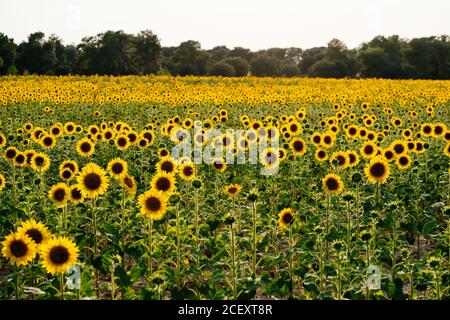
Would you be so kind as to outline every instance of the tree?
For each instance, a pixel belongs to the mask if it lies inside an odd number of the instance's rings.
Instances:
[[[206,51],[202,50],[199,42],[191,40],[188,41],[183,42],[178,46],[174,52],[172,59],[171,59],[174,65],[174,70],[175,74],[180,75],[206,75],[206,66],[209,61],[210,57]]]
[[[149,74],[158,72],[161,66],[161,57],[162,59],[161,50],[161,46],[159,40],[156,35],[149,30],[145,30],[140,32],[134,40],[135,52],[135,57],[139,74]]]
[[[222,76],[231,77],[235,75],[235,72],[234,67],[222,61],[212,64],[208,69],[208,75],[217,76]]]
[[[227,57],[230,51],[226,46],[217,46],[212,49],[208,50],[208,52],[210,55],[212,60],[217,61],[223,60],[223,59]]]
[[[265,55],[261,55],[251,61],[251,71],[252,75],[257,76],[273,76],[271,77],[278,76],[280,73],[281,61],[273,56]]]
[[[235,74],[235,76],[239,77],[243,76],[247,76],[250,70],[250,65],[247,61],[242,58],[238,57],[228,57],[222,61],[232,66],[234,70]]]
[[[284,64],[281,69],[281,75],[284,77],[295,77],[300,75],[300,71],[299,67],[295,64]]]
[[[249,63],[255,57],[255,53],[254,53],[249,49],[240,47],[236,47],[230,51],[228,55],[230,57],[239,57],[246,60]]]
[[[300,64],[299,65],[300,70],[302,75],[309,75],[309,69],[317,62],[321,60],[325,57],[326,53],[326,48],[324,47],[316,47],[314,48],[308,49],[303,52]]]
[[[3,62],[1,67],[0,68],[0,74],[5,74],[10,66],[14,66],[16,55],[16,44],[15,44],[13,39],[9,38],[5,35],[1,33],[0,34],[0,57],[2,61]]]
[[[41,32],[36,32],[29,35],[27,42],[22,42],[17,49],[17,65],[21,73],[26,71],[32,74],[34,73],[39,74],[51,74],[56,63],[56,55],[54,43],[48,42],[45,41],[45,34]]]

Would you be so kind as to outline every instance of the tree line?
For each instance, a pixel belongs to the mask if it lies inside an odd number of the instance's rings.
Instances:
[[[202,49],[198,41],[189,40],[172,47],[162,47],[158,38],[153,32],[146,30],[136,34],[129,34],[122,31],[109,31],[85,38],[77,45],[65,45],[59,37],[52,35],[46,38],[44,33],[38,32],[30,34],[27,40],[17,44],[5,34],[0,33],[0,74],[31,74],[64,75],[72,74],[85,75],[128,75],[161,74],[181,75],[254,76],[295,77],[293,76],[336,78],[351,77],[364,78],[369,77],[399,79],[407,78],[418,79],[450,79],[450,35],[415,38],[408,40],[395,35],[387,37],[378,36],[354,49],[349,49],[341,40],[333,39],[326,46],[303,49],[294,47],[286,48],[271,48],[266,50],[252,51],[246,48],[238,47],[231,49],[224,46],[218,46],[208,50]]]

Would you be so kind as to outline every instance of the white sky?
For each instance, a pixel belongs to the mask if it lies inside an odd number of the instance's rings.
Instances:
[[[122,30],[133,34],[144,29],[149,29],[156,33],[163,46],[175,46],[185,40],[196,40],[201,42],[202,47],[208,49],[218,45],[226,45],[230,48],[237,46],[247,47],[253,50],[274,47],[296,47],[307,48],[324,45],[333,38],[343,40],[351,49],[379,34],[388,35],[397,34],[406,38],[435,35],[450,34],[450,0],[297,0],[129,0],[0,0],[0,31],[20,42],[26,39],[29,33],[42,30],[47,36],[53,33],[61,37],[65,43],[79,43],[83,37],[92,35],[109,30]]]

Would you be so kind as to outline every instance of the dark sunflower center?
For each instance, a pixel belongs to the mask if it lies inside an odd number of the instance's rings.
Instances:
[[[271,152],[268,152],[266,155],[266,162],[269,164],[271,164],[275,163],[276,159],[276,155]]]
[[[14,240],[10,245],[10,251],[13,256],[19,258],[25,256],[28,250],[28,248],[26,244],[21,240]]]
[[[174,170],[174,166],[172,162],[168,161],[164,161],[161,165],[161,168],[164,172],[165,171],[169,173],[173,171]]]
[[[12,159],[16,156],[17,152],[13,149],[10,149],[6,151],[6,157],[10,159]]]
[[[109,140],[110,139],[112,138],[112,133],[108,131],[108,133],[107,131],[104,135],[105,138]]]
[[[66,193],[64,189],[57,189],[56,191],[55,189],[53,196],[56,201],[63,201],[65,199]]]
[[[417,151],[421,151],[423,149],[423,145],[421,143],[417,143],[416,145],[416,149]]]
[[[62,246],[55,246],[50,250],[49,257],[51,262],[56,265],[61,265],[65,263],[69,260],[70,255],[68,249]]]
[[[91,151],[91,147],[90,143],[86,142],[85,142],[81,144],[80,149],[83,151],[81,152],[87,153]]]
[[[439,135],[443,132],[443,128],[440,126],[436,126],[434,129],[434,133]]]
[[[164,156],[163,157],[168,155],[168,154],[167,150],[161,150],[160,155],[160,156]]]
[[[405,149],[403,145],[399,144],[398,144],[394,146],[394,149],[397,154],[403,153]]]
[[[394,155],[391,151],[387,151],[385,154],[385,156],[388,160],[392,159]]]
[[[366,154],[371,154],[375,151],[374,150],[373,146],[369,145],[366,145],[368,146],[365,146],[364,151]]]
[[[59,128],[53,128],[51,132],[52,132],[53,135],[58,135],[60,132]]]
[[[16,156],[15,161],[19,164],[21,164],[25,162],[25,156],[21,154],[20,154]]]
[[[72,163],[68,163],[64,165],[64,168],[67,168],[73,172],[75,172],[75,167]]]
[[[51,146],[53,143],[53,139],[49,137],[44,138],[44,142],[43,140],[45,146]]]
[[[64,179],[68,179],[72,176],[72,172],[68,169],[67,169],[62,172],[62,176]]]
[[[137,137],[135,134],[129,134],[128,137],[130,141],[131,142],[132,142],[136,141]]]
[[[344,165],[346,161],[345,157],[341,155],[340,154],[337,158],[338,162],[340,166]]]
[[[324,136],[324,141],[326,144],[330,144],[331,142],[331,137],[327,136],[325,138]]]
[[[423,133],[429,134],[431,131],[431,127],[429,126],[425,126],[423,130],[425,132]]]
[[[318,144],[319,143],[320,143],[321,138],[319,137],[321,136],[314,136],[313,139],[314,142]]]
[[[124,182],[127,186],[128,188],[132,188],[133,186],[133,182],[131,178],[127,177],[125,177]]]
[[[384,164],[382,163],[375,163],[370,167],[370,171],[371,175],[377,178],[378,178],[382,177],[385,173],[386,172],[386,168]]]
[[[121,174],[124,170],[124,167],[122,163],[114,163],[111,168],[113,172],[113,173],[117,174]]]
[[[165,177],[162,177],[158,179],[156,183],[156,188],[161,191],[166,191],[170,189],[171,185],[171,183],[169,179]]]
[[[34,158],[34,161],[37,166],[41,166],[43,165],[45,161],[43,157],[39,156],[38,156]]]
[[[68,125],[70,126],[67,126],[67,131],[71,132],[72,130],[73,132],[74,128],[72,125]]]
[[[92,190],[98,190],[101,184],[101,179],[99,175],[95,173],[88,173],[84,178],[84,185],[87,189]]]
[[[298,126],[294,124],[295,125],[291,125],[290,128],[292,132],[296,132],[298,130]]]
[[[28,230],[27,229],[26,233],[35,243],[39,244],[42,242],[43,238],[42,232],[37,229],[33,228]]]
[[[152,197],[147,198],[145,202],[146,208],[150,210],[151,211],[158,211],[161,207],[161,203],[160,199],[157,198],[152,196]]]
[[[356,160],[356,158],[354,154],[350,153],[348,154],[349,158],[349,161],[350,163],[354,163]]]
[[[192,167],[188,166],[187,166],[183,168],[183,174],[186,176],[191,176],[193,173],[194,172]]]
[[[124,138],[119,138],[118,141],[118,145],[121,147],[123,147],[127,144],[127,140]]]
[[[292,220],[293,222],[293,218],[292,214],[288,213],[285,213],[282,217],[282,219],[283,223],[287,224],[291,224]]]
[[[78,200],[82,198],[82,195],[79,189],[77,188],[75,188],[71,190],[71,195],[73,199]]]
[[[295,150],[295,151],[300,152],[303,150],[304,146],[302,142],[300,141],[295,141],[293,145]]]
[[[326,154],[324,151],[319,151],[318,153],[318,157],[321,158],[325,158]]]
[[[327,187],[328,190],[333,191],[338,189],[339,187],[339,185],[338,181],[334,178],[328,178],[325,183]]]
[[[229,188],[228,192],[231,194],[235,194],[237,192],[237,188],[236,187],[233,187]]]
[[[399,163],[402,165],[407,165],[409,162],[407,158],[405,157],[400,157],[399,159]]]
[[[223,168],[223,163],[219,162],[214,162],[214,164],[213,164],[215,168],[219,170]]]

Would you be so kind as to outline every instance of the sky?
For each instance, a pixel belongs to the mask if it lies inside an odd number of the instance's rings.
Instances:
[[[145,29],[152,30],[159,38],[163,46],[177,46],[181,42],[188,40],[198,40],[203,48],[209,49],[219,45],[225,45],[231,48],[239,46],[255,50],[273,47],[294,47],[307,48],[326,45],[332,38],[337,38],[345,42],[349,48],[354,48],[378,35],[388,35],[397,34],[404,38],[409,38],[435,35],[450,34],[450,0],[324,0],[228,0],[224,1],[209,0],[61,0],[0,0],[0,32],[14,38],[17,43],[24,41],[31,32],[41,31],[48,35],[55,34],[62,38],[65,44],[79,43],[84,36],[91,36],[109,30],[122,30],[129,33],[136,33]]]

